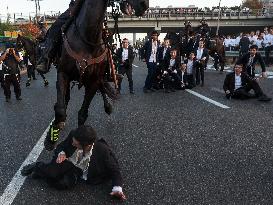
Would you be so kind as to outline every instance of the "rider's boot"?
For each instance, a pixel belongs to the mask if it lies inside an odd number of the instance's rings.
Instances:
[[[46,150],[51,151],[56,147],[56,144],[59,138],[60,129],[53,123],[50,126],[49,131],[48,131],[45,139],[44,144]]]

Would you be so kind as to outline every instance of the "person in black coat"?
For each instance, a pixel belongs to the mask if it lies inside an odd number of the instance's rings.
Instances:
[[[122,190],[122,179],[118,162],[113,152],[104,139],[96,140],[96,133],[91,126],[81,126],[76,129],[71,131],[68,136],[63,142],[59,144],[55,150],[55,154],[51,162],[47,163],[42,162],[38,162],[25,166],[20,173],[24,176],[30,176],[35,179],[45,179],[49,185],[61,190],[66,189],[73,188],[78,182],[81,179],[92,185],[100,184],[110,179],[113,187],[111,195],[117,197],[122,200],[125,200],[126,198]]]
[[[143,51],[144,53],[143,58],[144,56],[147,65],[148,71],[147,78],[146,76],[145,84],[143,88],[143,92],[145,93],[152,92],[156,91],[152,88],[156,75],[157,67],[158,63],[158,52],[160,44],[159,40],[158,39],[158,35],[159,35],[157,31],[153,31],[151,34],[151,39],[145,43]]]
[[[176,49],[172,49],[168,58],[165,58],[164,63],[164,70],[162,78],[163,78],[163,82],[165,91],[167,93],[171,91],[175,91],[175,89],[181,89],[181,76],[180,65],[181,63],[180,58],[181,57],[177,56],[177,51]]]
[[[204,86],[204,71],[206,64],[206,63],[209,58],[209,54],[208,49],[207,50],[204,46],[204,41],[200,40],[199,43],[199,47],[195,50],[195,54],[197,63],[196,72],[196,85],[199,85],[200,83],[200,77],[201,79],[201,86]]]
[[[6,45],[7,49],[0,57],[0,61],[3,61],[2,66],[3,77],[4,85],[4,93],[6,98],[6,102],[9,102],[11,98],[11,92],[10,88],[11,84],[13,85],[15,94],[17,100],[22,100],[21,96],[20,79],[20,74],[19,65],[20,67],[24,66],[24,65],[19,56],[19,53],[17,52],[12,44],[8,44],[7,47]]]
[[[239,64],[237,64],[234,69],[235,71],[231,73],[227,74],[227,75],[224,82],[223,88],[228,99],[232,98],[239,99],[245,99],[257,97],[259,101],[271,101],[271,98],[267,97],[263,92],[258,83],[255,79],[251,78],[247,73],[243,72],[242,71],[243,66]],[[254,95],[248,92],[251,90],[253,89],[255,93],[255,95]]]
[[[132,47],[130,46],[127,38],[124,38],[122,42],[122,48],[120,48],[117,50],[118,68],[118,73],[122,75],[126,74],[128,79],[129,85],[129,89],[131,94],[134,94],[133,84],[132,71],[132,64],[134,60],[134,55]],[[121,88],[122,78],[119,78],[118,83],[118,92],[120,93]]]
[[[237,62],[237,64],[242,64],[243,66],[243,72],[246,72],[249,76],[254,77],[255,77],[255,66],[257,62],[261,65],[262,71],[262,76],[265,77],[266,77],[266,70],[265,63],[260,53],[257,52],[258,48],[256,45],[252,45],[249,50],[249,52],[242,56]]]
[[[193,88],[194,87],[196,86],[196,70],[198,65],[198,61],[197,63],[194,52],[191,52],[188,59],[185,60],[184,63],[186,66],[186,71],[187,81],[189,85],[189,87]]]
[[[244,34],[239,43],[239,50],[240,56],[242,56],[246,54],[247,52],[248,54],[250,43],[250,41],[246,34]]]

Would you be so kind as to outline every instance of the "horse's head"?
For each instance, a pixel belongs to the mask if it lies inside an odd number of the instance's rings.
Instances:
[[[121,0],[120,7],[121,5],[121,11],[126,14],[128,15],[132,15],[133,10],[135,11],[135,15],[138,16],[142,16],[148,8],[149,6],[149,0]]]
[[[16,40],[16,49],[19,50],[20,50],[24,47],[22,39],[23,38],[19,33],[18,36]]]

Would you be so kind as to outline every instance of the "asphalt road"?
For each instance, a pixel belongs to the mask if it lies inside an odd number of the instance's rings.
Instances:
[[[87,123],[93,126],[97,132],[99,137],[103,137],[111,145],[119,160],[124,180],[123,189],[128,199],[123,204],[141,205],[212,204],[273,204],[273,199],[273,102],[267,103],[262,103],[254,99],[244,101],[226,100],[222,90],[222,85],[225,75],[211,70],[206,71],[206,76],[205,88],[197,87],[192,90],[196,92],[231,108],[224,109],[217,106],[185,91],[179,91],[167,94],[162,91],[144,94],[142,90],[147,71],[143,62],[135,61],[134,71],[135,95],[129,95],[128,84],[124,78],[121,98],[114,103],[114,113],[110,116],[104,113],[101,95],[96,96],[91,105]],[[24,75],[22,82],[22,101],[16,101],[15,96],[10,103],[6,103],[1,89],[0,94],[0,146],[1,150],[0,159],[0,191],[1,195],[21,165],[54,117],[53,109],[56,93],[55,88],[56,72],[53,68],[47,76],[50,83],[49,87],[44,88],[40,76],[29,88],[24,87],[26,79]],[[27,179],[13,202],[14,205],[49,205],[69,204],[96,205],[121,204],[108,197],[111,190],[111,183],[95,186],[79,184],[73,190],[65,191],[58,191],[49,187],[43,181]],[[71,94],[71,99],[68,109],[68,117],[66,126],[61,135],[65,136],[77,123],[77,113],[83,100],[83,90],[78,90],[74,88]],[[260,82],[266,94],[273,97],[272,79],[265,79]],[[53,154],[44,150],[38,160],[49,160]]]

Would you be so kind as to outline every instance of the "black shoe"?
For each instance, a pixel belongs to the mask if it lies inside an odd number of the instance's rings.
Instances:
[[[6,99],[6,102],[10,102],[10,98],[8,96]]]
[[[16,97],[17,100],[21,100],[23,99],[19,96],[20,97]]]
[[[165,89],[164,91],[165,93],[169,93],[172,92],[168,89]]]
[[[152,92],[153,92],[157,91],[153,88],[148,89]]]
[[[260,101],[267,102],[272,100],[272,98],[265,96],[267,95],[263,95],[259,97],[258,100]]]
[[[134,90],[130,90],[130,94],[134,94],[135,93]]]
[[[46,80],[44,80],[44,85],[45,87],[49,85],[49,82]]]
[[[26,87],[30,86],[30,81],[27,81],[26,83]]]
[[[33,78],[33,80],[37,80],[37,78]]]
[[[36,167],[36,162],[33,163],[25,166],[24,166],[21,171],[21,175],[24,176],[29,176],[31,173],[32,175],[32,173]]]

